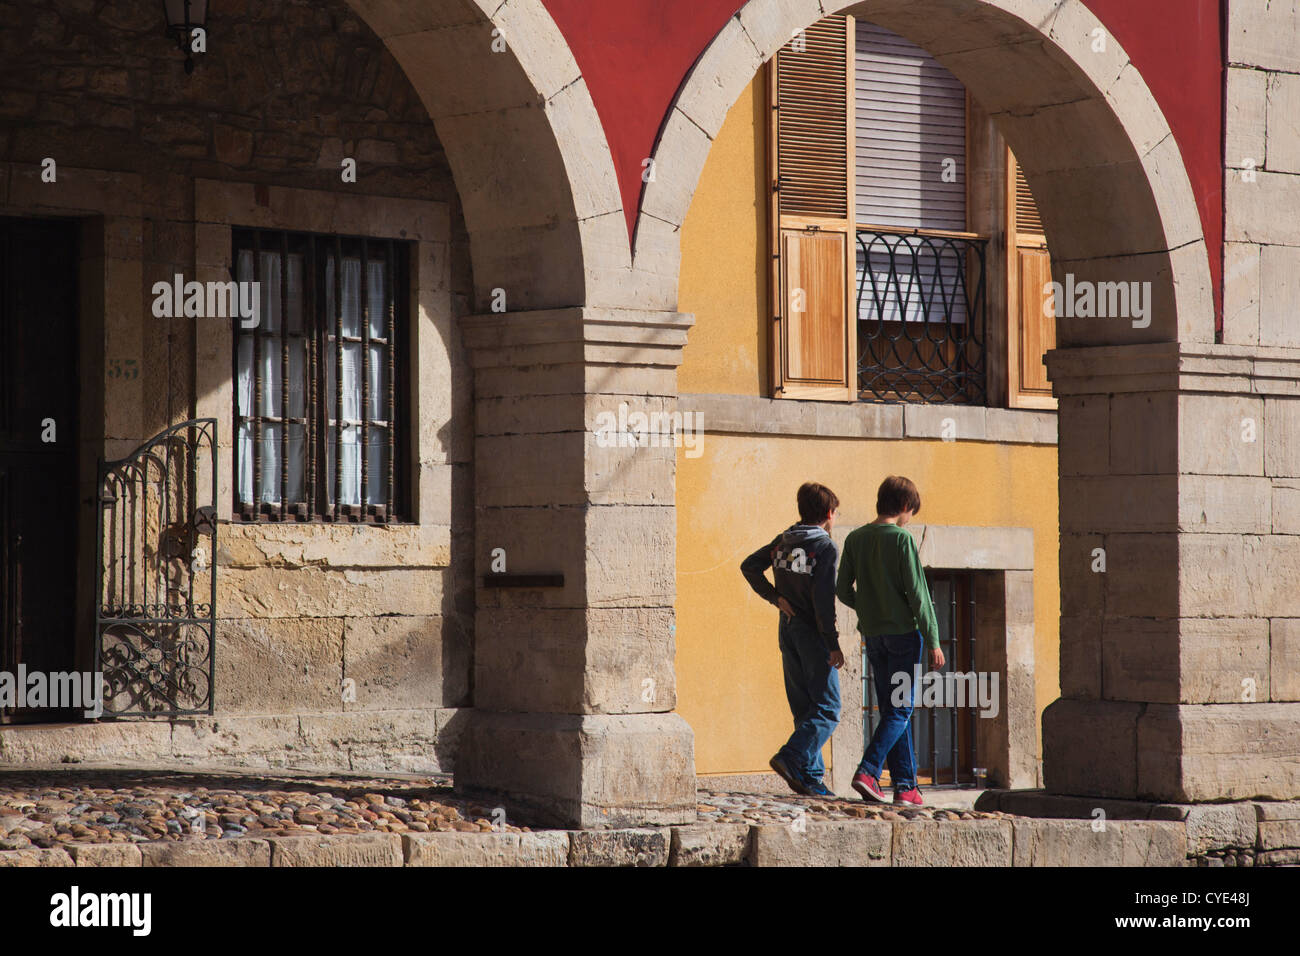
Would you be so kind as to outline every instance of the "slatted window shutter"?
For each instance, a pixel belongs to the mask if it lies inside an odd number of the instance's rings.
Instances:
[[[1045,233],[1038,208],[1021,167],[1017,161],[1015,165],[1015,207],[1016,229],[1018,233],[1043,237]]]
[[[1051,262],[1040,213],[1021,168],[1008,149],[1008,261],[1013,265],[1008,269],[1009,341],[1009,400],[1013,407],[1054,408],[1056,404],[1042,359],[1045,353],[1056,347],[1056,325],[1052,297],[1043,291],[1052,281]]]
[[[772,234],[774,320],[772,342],[774,392],[778,397],[830,400],[857,400],[856,322],[849,321],[855,253],[851,132],[855,108],[850,88],[853,17],[832,16],[808,28],[774,57],[770,95],[775,118],[769,148],[773,183]]]

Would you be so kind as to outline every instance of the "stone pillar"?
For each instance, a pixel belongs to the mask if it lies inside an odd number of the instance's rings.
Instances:
[[[1050,353],[1049,368],[1060,401],[1061,627],[1061,698],[1048,708],[1043,719],[1045,785],[1050,792],[1180,802],[1300,797],[1300,659],[1293,636],[1300,611],[1300,354],[1296,349],[1170,343],[1063,350]]]
[[[596,438],[601,424],[626,423],[634,412],[672,413],[676,407],[676,369],[692,318],[680,314],[573,308],[565,310],[480,316],[465,320],[465,337],[475,371],[476,588],[474,708],[456,758],[456,788],[500,803],[519,818],[559,826],[593,827],[692,822],[696,815],[693,733],[674,712],[675,462],[671,423],[664,415],[652,423],[658,434],[638,446]],[[563,575],[563,586],[540,586],[515,576]]]
[[[1294,119],[1300,106],[1300,51],[1295,4],[1227,0],[1224,277],[1222,345],[1206,344],[1209,317],[1181,307],[1176,324],[1184,343],[1057,351],[1048,361],[1060,406],[1061,580],[1061,698],[1044,713],[1045,783],[1052,792],[1189,801],[1300,797],[1300,513],[1300,298],[1294,276],[1300,268],[1300,137]],[[1097,552],[1105,554],[1105,572],[1093,572]]]

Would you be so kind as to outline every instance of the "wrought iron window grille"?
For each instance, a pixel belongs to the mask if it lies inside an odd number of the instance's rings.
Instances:
[[[858,229],[857,310],[859,354],[859,399],[872,403],[987,404],[987,320],[986,265],[988,238],[973,235],[917,230],[894,230],[868,227]]]
[[[234,517],[247,521],[303,521],[384,523],[403,520],[408,510],[406,412],[409,311],[409,242],[240,228],[234,231],[234,279],[261,283],[260,321],[252,329],[234,321]]]

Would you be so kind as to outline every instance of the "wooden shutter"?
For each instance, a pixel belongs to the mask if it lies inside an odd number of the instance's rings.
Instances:
[[[852,135],[854,106],[851,90],[853,17],[833,16],[812,25],[777,54],[770,69],[772,118],[769,156],[773,195],[771,210],[772,283],[774,314],[772,345],[774,394],[778,397],[830,400],[857,400],[856,322],[849,320],[856,247],[854,228]]]
[[[1042,359],[1045,353],[1056,346],[1056,325],[1052,300],[1044,290],[1052,280],[1051,261],[1038,208],[1019,164],[1008,149],[1007,215],[1008,219],[1008,371],[1009,403],[1012,407],[1055,408],[1056,404]]]
[[[1045,236],[1038,208],[1019,163],[1015,163],[1015,206],[1016,226],[1019,233],[1041,237]]]

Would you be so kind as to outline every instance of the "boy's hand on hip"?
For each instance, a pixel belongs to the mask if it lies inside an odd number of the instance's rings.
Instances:
[[[930,650],[930,657],[933,670],[939,670],[943,668],[945,664],[945,658],[941,648],[934,648]]]
[[[830,653],[829,660],[830,666],[836,669],[842,668],[845,663],[845,658],[843,652],[839,650],[837,650]]]
[[[791,618],[795,617],[795,612],[791,604],[784,597],[780,597],[777,602],[777,606],[786,617]]]

